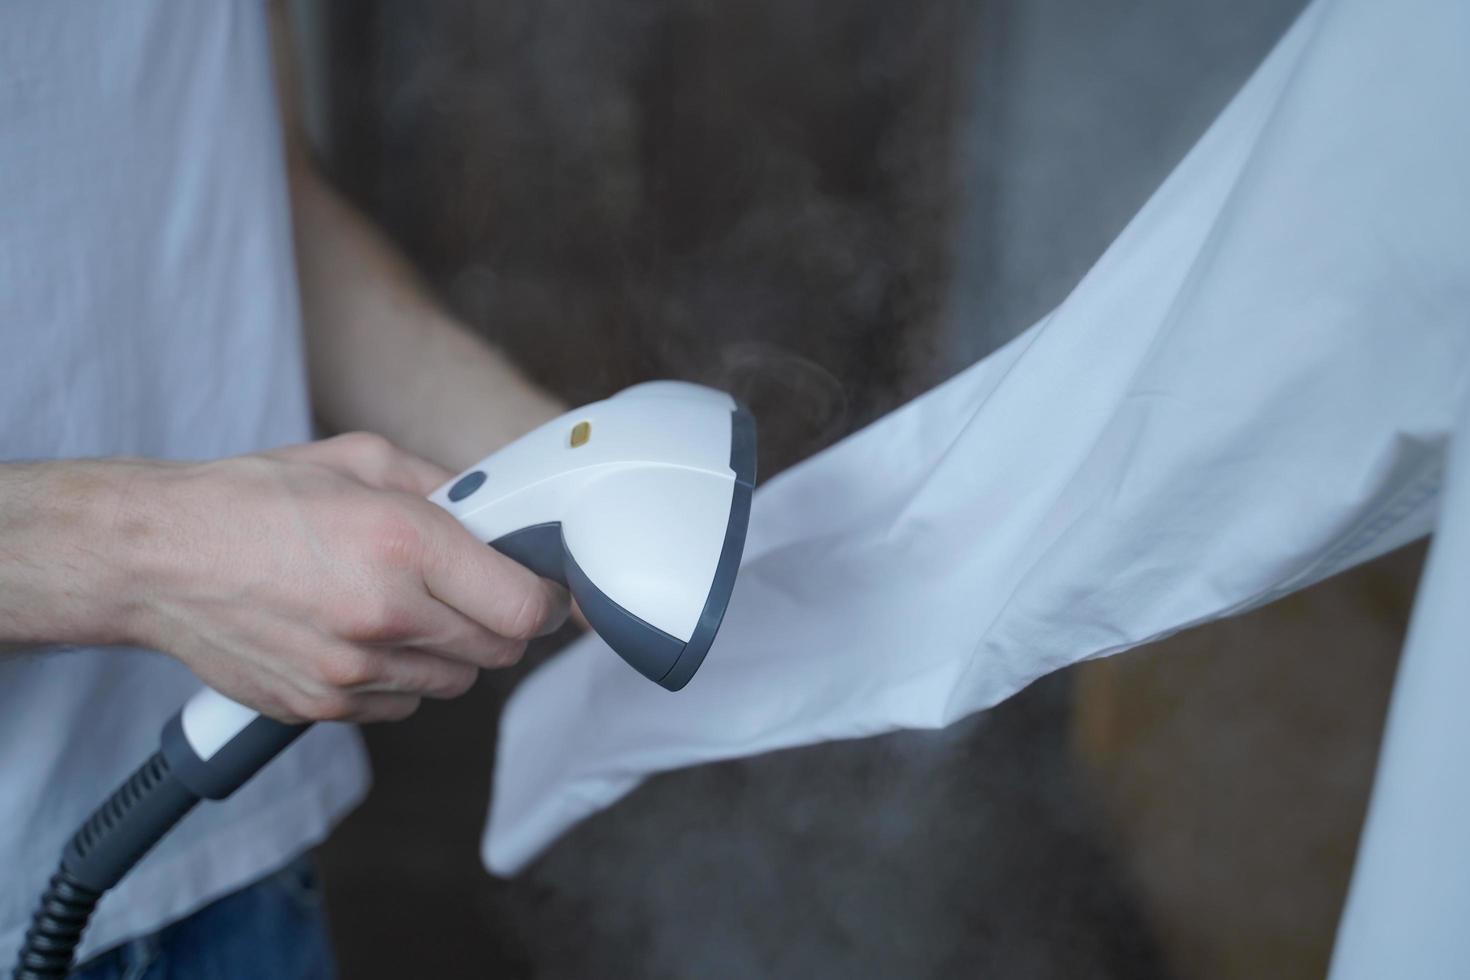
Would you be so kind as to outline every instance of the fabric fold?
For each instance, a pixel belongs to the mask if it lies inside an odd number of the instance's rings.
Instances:
[[[1220,117],[1067,299],[1048,317],[977,365],[758,489],[743,568],[723,629],[699,675],[677,696],[655,689],[625,667],[594,637],[586,637],[526,679],[504,712],[484,861],[496,873],[515,873],[576,822],[613,803],[651,773],[820,741],[944,725],[1001,701],[1043,674],[1257,605],[1421,536],[1433,527],[1439,471],[1470,361],[1470,193],[1470,131],[1459,93],[1470,91],[1465,6],[1424,0],[1387,7],[1360,0],[1318,0],[1299,19]]]

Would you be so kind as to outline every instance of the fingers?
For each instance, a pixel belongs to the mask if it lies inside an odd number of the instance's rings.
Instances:
[[[351,644],[335,644],[325,647],[308,659],[308,672],[293,684],[292,692],[282,703],[282,710],[269,713],[294,721],[378,721],[408,717],[423,697],[445,700],[459,697],[471,690],[481,671],[475,666],[412,648],[376,648]]]
[[[427,548],[418,548],[413,552],[412,578],[404,581],[381,602],[366,602],[362,614],[339,633],[350,642],[372,648],[413,648],[480,669],[499,669],[519,662],[528,641],[503,635],[476,621],[432,594],[422,567]],[[546,625],[553,626],[560,619],[554,604]],[[530,587],[541,589],[544,584],[535,579]],[[486,587],[499,588],[492,581]]]
[[[421,702],[421,698],[407,694],[369,692],[355,695],[352,702],[353,706],[352,713],[346,720],[364,724],[368,723],[401,721],[414,714]]]
[[[498,669],[518,663],[526,649],[526,641],[507,638],[488,629],[431,596],[426,596],[425,601],[435,606],[432,618],[434,626],[407,645],[481,669]]]
[[[396,449],[396,456],[390,462],[382,487],[386,489],[395,489],[425,497],[453,477],[453,473],[415,455]],[[370,479],[364,477],[365,482],[371,483]]]
[[[559,630],[571,616],[573,604],[567,589],[546,579],[540,579],[540,584],[548,593],[551,604],[550,612],[536,636],[547,636]],[[580,609],[577,614],[580,618]]]
[[[479,669],[472,665],[410,648],[396,648],[388,650],[365,651],[378,659],[377,679],[354,688],[356,693],[381,693],[406,694],[446,700],[460,697],[472,688],[479,675]]]
[[[567,617],[569,602],[565,591],[471,537],[451,516],[429,505],[435,516],[424,524],[426,551],[423,564],[424,583],[433,596],[484,628],[509,639],[524,641],[557,629]]]
[[[474,680],[432,676],[432,669],[424,671],[421,676],[410,676],[396,688],[380,680],[387,675],[390,652],[344,647],[323,660],[326,666],[289,679],[277,693],[244,699],[272,717],[290,724],[325,721],[368,722],[401,720],[411,715],[425,696],[447,696],[451,690],[467,690]],[[367,665],[352,667],[353,675],[374,678],[355,686],[340,685],[329,679],[339,672],[331,663]],[[409,689],[409,685],[432,688],[435,694]]]
[[[320,695],[295,694],[282,698],[267,696],[244,700],[240,703],[254,703],[263,714],[283,723],[293,725],[327,722],[369,723],[402,720],[412,715],[423,700],[418,695],[384,692],[363,692],[354,694]]]
[[[480,669],[506,666],[519,660],[529,639],[558,627],[567,616],[567,593],[480,542],[424,495],[451,475],[373,435],[355,434],[269,452],[234,471],[230,486],[248,519],[226,521],[224,526],[244,528],[228,551],[237,561],[204,566],[175,582],[178,625],[157,628],[174,636],[160,647],[175,653],[221,691],[282,720],[390,720],[409,716],[422,698],[457,698],[473,685]]]

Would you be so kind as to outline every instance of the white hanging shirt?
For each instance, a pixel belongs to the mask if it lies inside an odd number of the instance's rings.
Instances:
[[[1002,700],[1045,673],[1259,605],[1425,534],[1435,524],[1446,453],[1470,377],[1470,5],[1460,0],[1318,0],[1301,17],[1226,110],[1065,302],[1027,333],[942,386],[768,483],[755,496],[746,555],[723,628],[698,676],[678,695],[647,683],[590,635],[526,679],[504,712],[484,859],[495,872],[516,872],[576,822],[615,802],[654,772],[827,740],[943,725]],[[1423,844],[1412,872],[1437,875],[1435,916],[1412,904],[1410,864],[1370,862],[1399,912],[1393,941],[1355,945],[1353,976],[1469,976],[1467,847],[1435,864],[1436,845]],[[1459,788],[1435,828],[1470,823],[1464,710],[1452,776]],[[1378,970],[1422,942],[1434,957],[1456,942],[1460,957],[1427,972]],[[1454,559],[1437,555],[1430,572],[1458,565],[1461,588],[1425,592],[1463,609],[1470,543]],[[1465,665],[1466,635],[1443,636]],[[1446,504],[1470,507],[1470,486]]]
[[[175,459],[212,458],[310,438],[310,427],[281,138],[273,89],[266,15],[261,3],[56,3],[51,0],[9,0],[0,6],[0,460],[129,455]],[[101,649],[0,657],[0,969],[9,969],[36,901],[73,830],[157,746],[161,726],[200,685],[182,665],[159,654],[140,650]],[[157,927],[265,874],[324,836],[336,818],[362,797],[368,783],[364,755],[351,728],[319,725],[228,802],[200,806],[101,903],[81,949],[82,957]]]

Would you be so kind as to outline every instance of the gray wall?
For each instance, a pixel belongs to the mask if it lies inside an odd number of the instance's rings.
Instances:
[[[955,271],[945,325],[946,348],[955,366],[968,364],[1040,318],[1061,301],[1199,136],[1305,5],[1303,0],[1010,0],[984,4],[980,54],[972,63],[972,101],[961,146],[963,179],[956,193],[966,206],[955,237]]]

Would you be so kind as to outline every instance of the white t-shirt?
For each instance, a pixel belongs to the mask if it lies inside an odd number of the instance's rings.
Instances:
[[[9,0],[0,7],[0,460],[127,455],[177,459],[212,458],[307,439],[310,429],[282,147],[272,81],[266,13],[261,4],[165,0],[120,4]],[[72,831],[158,743],[161,726],[200,685],[182,665],[160,654],[141,650],[89,649],[0,657],[0,969],[8,971],[36,900]],[[82,957],[158,927],[269,872],[321,838],[366,791],[368,776],[360,741],[348,726],[318,726],[228,801],[202,804],[101,903],[86,937]]]

